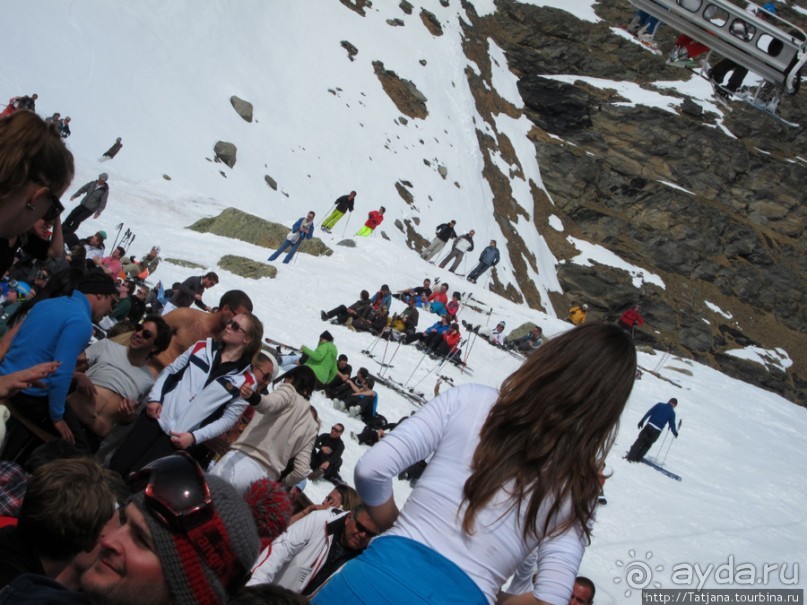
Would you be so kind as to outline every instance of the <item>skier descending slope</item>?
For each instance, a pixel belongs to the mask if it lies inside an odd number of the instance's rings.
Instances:
[[[661,402],[654,405],[643,417],[638,424],[638,428],[642,430],[625,458],[631,462],[638,462],[644,457],[658,438],[662,431],[665,424],[668,424],[671,431],[677,439],[678,435],[675,424],[675,409],[678,403],[676,398],[672,398],[667,403]],[[648,420],[647,425],[642,429],[645,420]]]

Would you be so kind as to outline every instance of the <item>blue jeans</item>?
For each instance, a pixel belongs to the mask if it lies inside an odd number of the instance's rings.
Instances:
[[[269,261],[273,261],[277,259],[283,251],[290,247],[292,248],[288,253],[283,261],[284,264],[288,264],[296,252],[303,240],[301,237],[296,243],[292,243],[289,239],[285,239],[283,243],[268,259]]]

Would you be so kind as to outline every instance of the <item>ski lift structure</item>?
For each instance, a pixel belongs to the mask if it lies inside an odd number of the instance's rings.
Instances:
[[[712,50],[757,74],[777,90],[777,103],[783,92],[792,95],[798,91],[801,71],[807,61],[807,36],[801,28],[765,10],[766,19],[760,18],[753,13],[726,0],[628,0],[632,5],[666,23],[674,29],[707,46]]]

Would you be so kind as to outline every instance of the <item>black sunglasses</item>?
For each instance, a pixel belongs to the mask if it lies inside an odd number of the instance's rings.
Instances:
[[[141,324],[137,324],[134,331],[137,333],[142,333],[143,338],[149,339],[154,335],[150,330],[143,328],[145,327]]]
[[[246,332],[246,330],[238,324],[235,320],[231,320],[228,324],[228,325],[233,331],[238,332]]]
[[[64,209],[64,207],[58,196],[52,193],[47,193],[49,200],[50,198],[51,205],[50,207],[43,216],[44,220],[49,222],[55,220],[61,213]]]
[[[378,532],[374,532],[370,530],[365,526],[361,523],[360,523],[356,517],[354,517],[354,521],[356,528],[359,533],[363,533],[369,538],[373,538],[379,535]]]

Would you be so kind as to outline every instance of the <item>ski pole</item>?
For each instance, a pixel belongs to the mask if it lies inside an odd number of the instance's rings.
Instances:
[[[320,225],[321,230],[322,229],[328,217],[329,217],[336,207],[335,203],[325,215],[325,218]]]
[[[381,333],[379,333],[375,338],[371,344],[366,351],[367,354],[371,354],[381,337]]]
[[[402,386],[405,387],[413,377],[415,373],[419,367],[422,363],[428,353],[429,352],[424,350],[423,354],[421,358],[406,381],[404,382]]]
[[[294,252],[294,256],[293,258],[292,265],[296,265],[298,254],[301,250],[303,244],[305,240],[305,236],[302,236],[302,239]]]
[[[387,351],[388,353],[389,340],[385,340],[385,345],[384,350],[382,355],[382,359],[380,363],[381,367],[379,374],[383,374],[383,371],[384,365],[386,361]],[[383,337],[384,332],[383,328],[379,335],[379,337]]]
[[[485,282],[482,289],[487,290],[488,288],[488,284],[490,280],[490,278],[492,274],[492,268],[487,271],[486,270],[487,276]]]
[[[115,228],[117,229],[117,232],[112,248],[113,251],[117,246],[117,242],[124,224],[123,223],[119,223]]]
[[[658,448],[657,453],[656,459],[660,459],[661,457],[660,455],[663,450],[665,444],[670,431],[668,427],[664,434],[664,436]]]
[[[383,376],[392,366],[391,364],[395,357],[401,345],[401,341],[397,341],[397,345],[392,354],[387,364],[382,364],[379,374]]]
[[[349,221],[352,215],[352,212],[349,212],[346,220],[345,227],[344,226],[342,237],[345,237],[346,232]]]
[[[662,466],[663,465],[665,461],[673,443],[676,439],[674,439],[676,438],[672,439],[665,453],[661,462]],[[683,420],[679,420],[678,427],[679,431]]]

